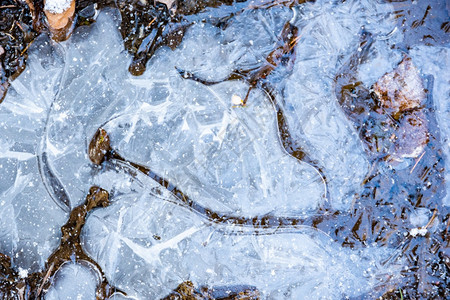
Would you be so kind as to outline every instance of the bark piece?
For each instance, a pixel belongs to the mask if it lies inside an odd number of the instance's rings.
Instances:
[[[52,7],[50,8],[46,5],[44,8],[44,12],[46,16],[49,30],[52,34],[53,39],[60,41],[66,40],[70,35],[72,31],[73,27],[73,23],[75,12],[75,0],[71,0],[69,7],[64,9],[62,7]]]

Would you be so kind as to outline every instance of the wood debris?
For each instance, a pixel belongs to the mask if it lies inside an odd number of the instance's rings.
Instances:
[[[59,41],[66,40],[70,35],[72,31],[73,27],[73,23],[75,12],[75,0],[71,0],[69,7],[61,12],[54,11],[50,9],[44,8],[44,12],[47,19],[48,28],[52,34],[53,39]]]

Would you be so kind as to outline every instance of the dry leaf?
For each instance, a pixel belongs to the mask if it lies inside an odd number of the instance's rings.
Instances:
[[[397,68],[381,77],[373,87],[374,91],[378,98],[382,107],[391,111],[393,115],[399,113],[412,109],[417,108],[421,105],[426,96],[424,89],[423,83],[418,70],[413,64],[409,57],[405,57],[397,67]]]

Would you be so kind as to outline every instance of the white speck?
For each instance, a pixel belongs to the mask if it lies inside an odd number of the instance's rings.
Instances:
[[[414,228],[410,230],[410,235],[414,237],[418,236],[416,235],[425,236],[427,232],[427,229],[425,228]]]
[[[187,123],[186,119],[184,119],[181,130],[184,131],[190,130],[189,129],[189,125]]]
[[[28,270],[24,269],[23,269],[19,267],[19,277],[22,278],[26,278],[28,275]]]
[[[67,10],[70,6],[72,1],[70,0],[46,0],[45,3],[44,9],[52,13],[58,14],[63,12]]]

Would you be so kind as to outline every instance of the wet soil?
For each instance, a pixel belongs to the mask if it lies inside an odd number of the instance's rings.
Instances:
[[[0,104],[6,94],[7,89],[9,85],[9,80],[12,80],[19,75],[21,71],[25,68],[25,63],[27,55],[27,50],[30,44],[37,35],[32,26],[32,19],[27,5],[19,1],[11,0],[1,0],[0,3]]]

